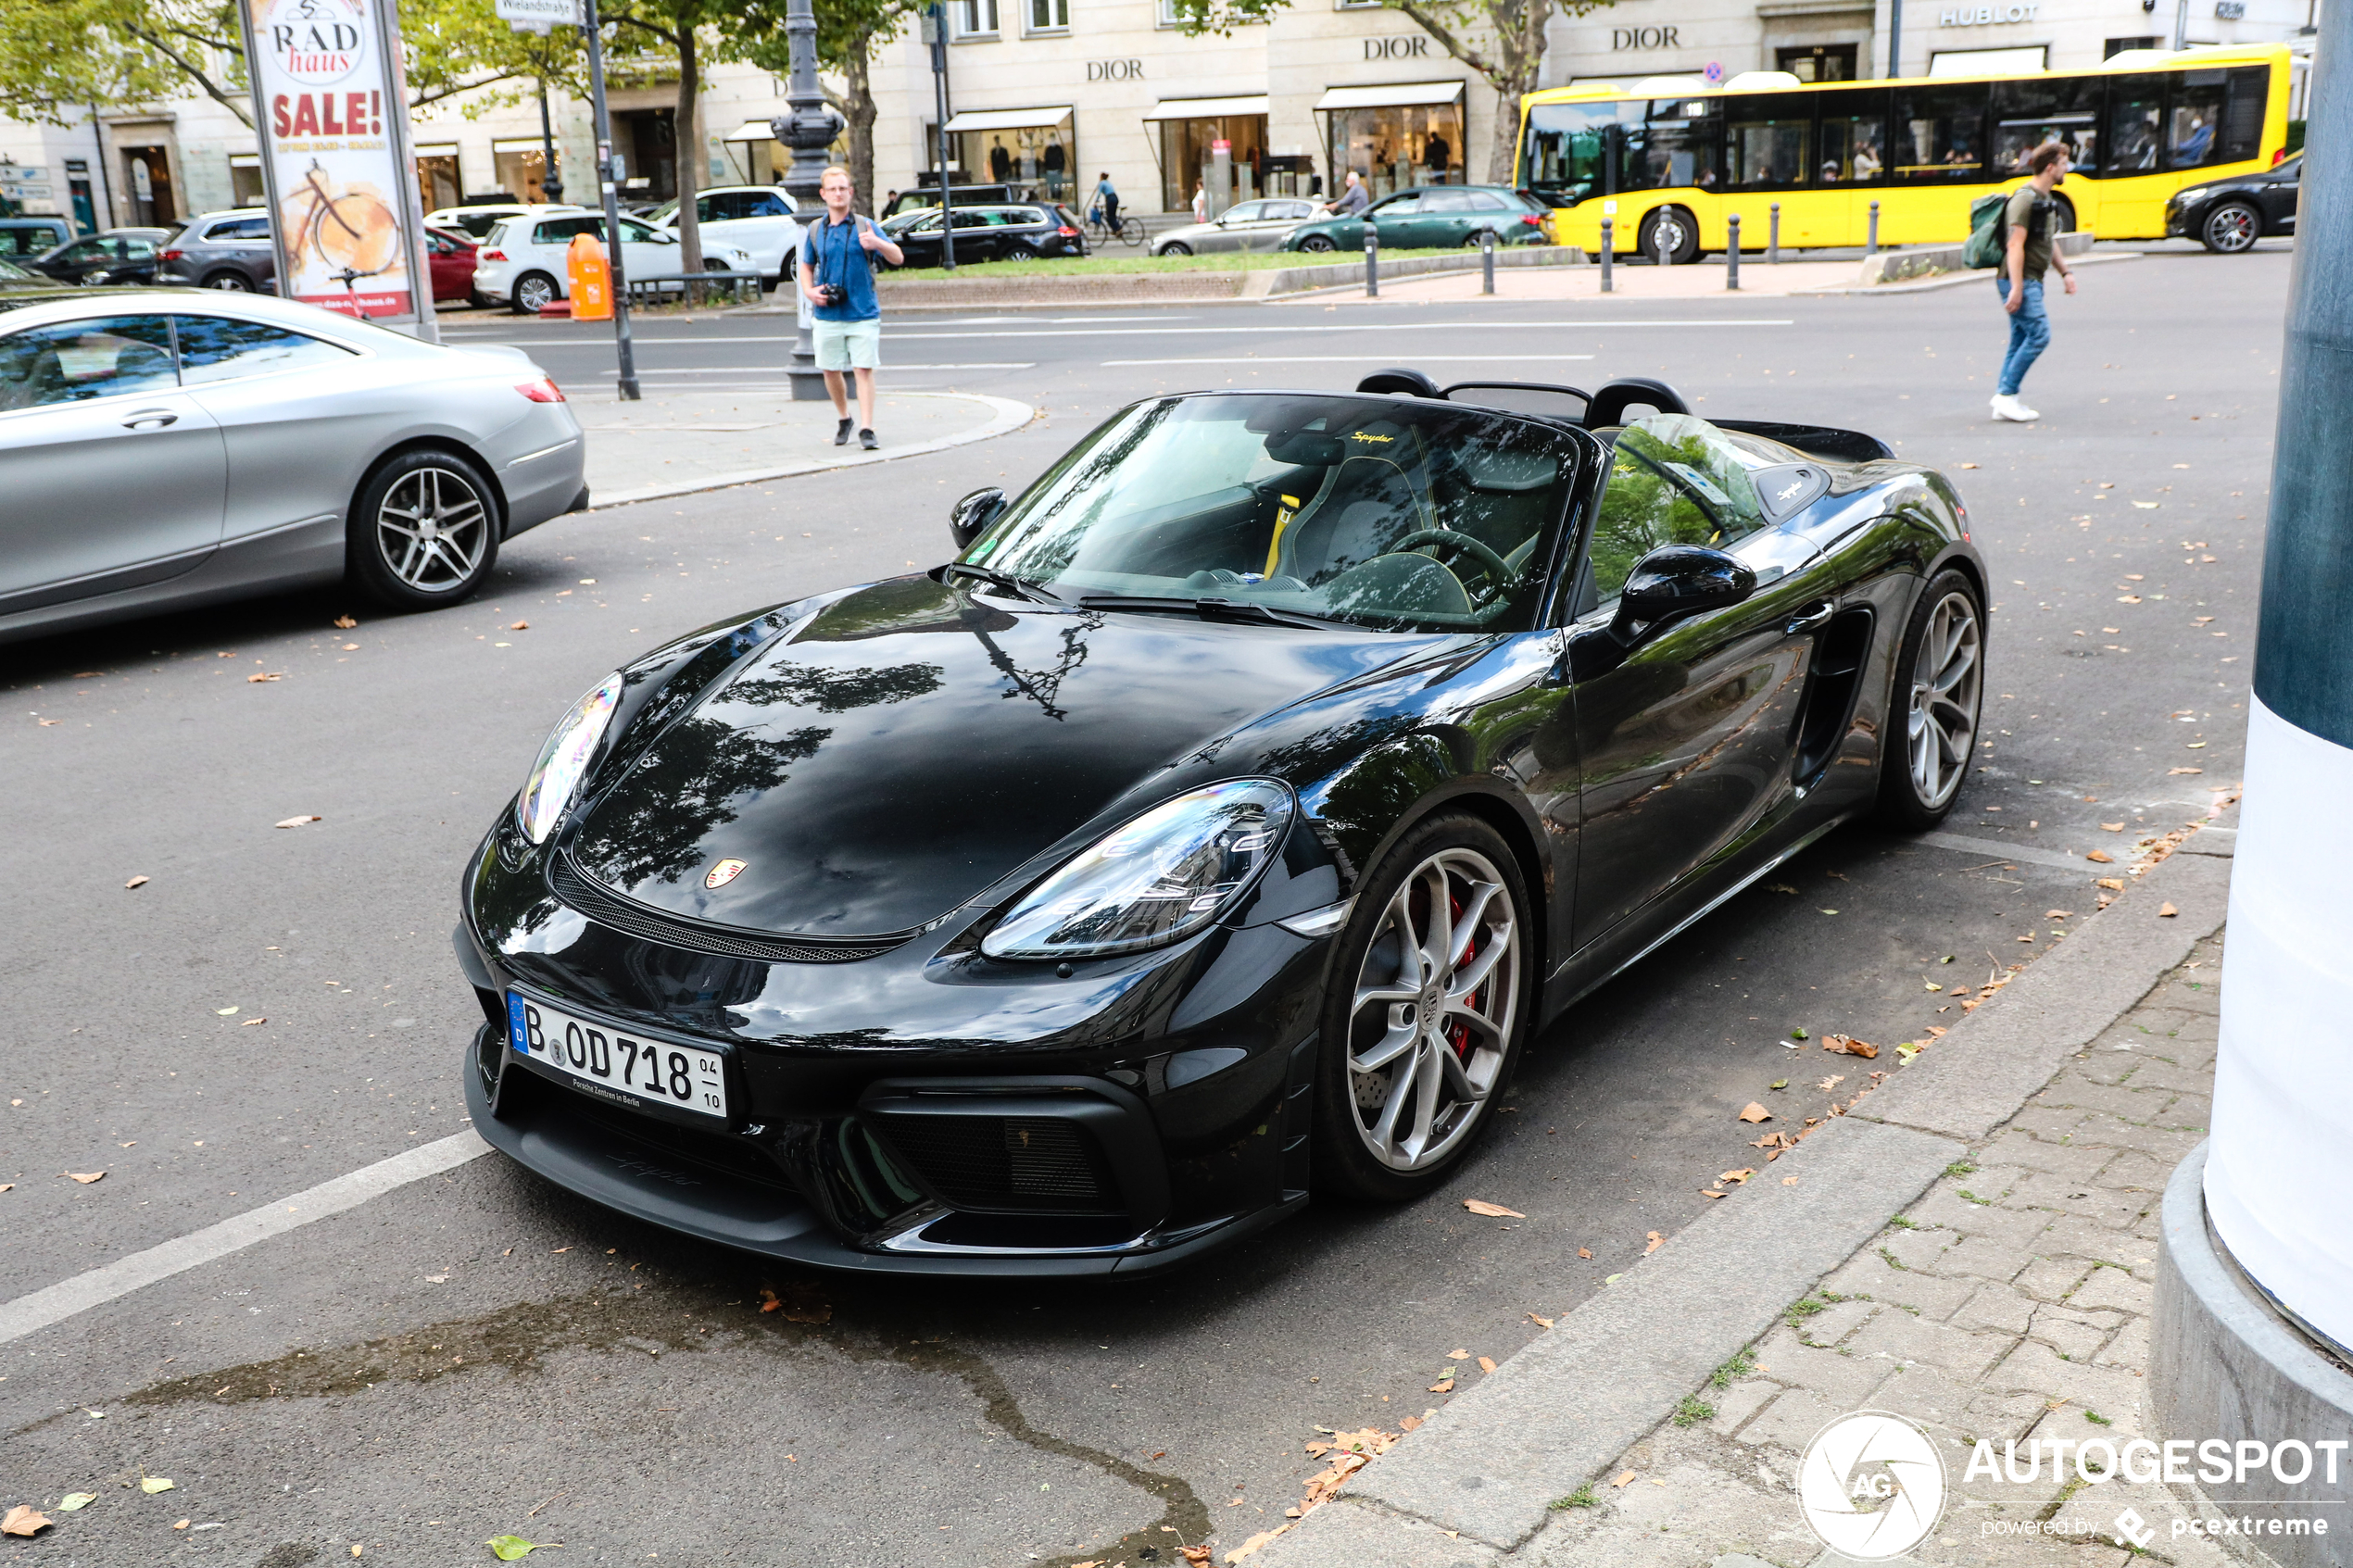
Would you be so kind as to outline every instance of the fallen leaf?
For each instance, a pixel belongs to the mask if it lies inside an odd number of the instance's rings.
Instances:
[[[2105,822],[2098,824],[2102,831],[2116,833],[2122,831],[2125,824],[2120,822],[2112,823]]]
[[[1736,1185],[1743,1184],[1755,1173],[1754,1168],[1741,1168],[1741,1169],[1721,1173],[1717,1179],[1718,1183]]]
[[[1798,1185],[1799,1179],[1795,1174],[1782,1178],[1782,1185]]]
[[[1258,1533],[1227,1554],[1226,1561],[1228,1565],[1240,1563],[1292,1526],[1286,1524],[1272,1530]]]
[[[1655,1230],[1647,1233],[1647,1244],[1644,1249],[1645,1257],[1655,1252],[1664,1244],[1665,1238],[1661,1233]]]
[[[183,1531],[188,1529],[193,1521],[188,1518],[183,1518],[176,1523],[170,1527],[176,1531]]]
[[[1578,1256],[1583,1260],[1591,1260],[1593,1255],[1590,1248],[1579,1247],[1578,1250]]]
[[[1213,1552],[1211,1548],[1205,1545],[1180,1546],[1179,1554],[1187,1563],[1194,1565],[1198,1568],[1213,1562]]]
[[[1755,1123],[1764,1122],[1771,1119],[1771,1113],[1759,1104],[1753,1101],[1739,1113],[1738,1119],[1745,1123]]]
[[[175,1488],[175,1482],[170,1478],[152,1476],[143,1476],[140,1482],[141,1490],[147,1495],[155,1495]]]
[[[1554,1325],[1555,1319],[1542,1316],[1529,1311],[1526,1316],[1540,1326],[1546,1329],[1550,1329]],[[1586,1250],[1579,1248],[1580,1254]]]
[[[535,1543],[514,1535],[503,1535],[488,1538],[484,1543],[500,1562],[521,1561],[534,1551],[544,1548],[560,1547],[563,1543]]]
[[[241,1010],[235,1006],[231,1006],[215,1010],[217,1016],[233,1016]]]
[[[273,825],[280,829],[295,829],[323,819],[316,814],[292,817],[279,822]]]
[[[1454,1386],[1453,1380],[1451,1376],[1428,1386],[1428,1391],[1438,1394],[1448,1394],[1452,1392]]]
[[[1931,993],[1941,993],[1944,987],[1939,983],[1931,982],[1924,982],[1925,989]]]
[[[1810,1037],[1806,1030],[1802,1027],[1793,1027],[1789,1034],[1794,1039],[1802,1041]]]
[[[332,623],[335,628],[346,630],[354,628],[359,623],[354,618],[348,615],[338,615]]]
[[[1823,1037],[1822,1045],[1825,1050],[1853,1055],[1867,1060],[1874,1060],[1880,1048],[1869,1043],[1856,1040],[1845,1035],[1833,1034]]]
[[[70,1493],[62,1498],[57,1506],[59,1512],[77,1512],[96,1499],[96,1494],[82,1493]]]
[[[2091,861],[2100,863],[2112,863],[2114,857],[2107,852],[2096,849],[2086,854],[2085,859]]]
[[[91,1185],[101,1181],[107,1173],[106,1170],[89,1173],[63,1173],[80,1185]]]
[[[1968,462],[1957,465],[1961,470],[1976,470],[1981,466],[1977,463],[1973,462]]]
[[[1423,1423],[1421,1418],[1408,1414],[1400,1418],[1399,1424],[1403,1431],[1410,1432],[1417,1429]]]
[[[2096,885],[2115,891],[2121,891],[2125,884],[2121,878],[2103,878],[2096,880]]]
[[[251,1026],[264,1024],[269,1021],[263,1016],[257,1016],[252,1018],[242,1020],[240,1026]]]
[[[1506,1207],[1478,1199],[1470,1199],[1463,1201],[1463,1207],[1471,1213],[1486,1217],[1527,1218],[1525,1214]]]
[[[1478,1359],[1478,1362],[1482,1374],[1492,1374],[1496,1369],[1497,1363],[1490,1357],[1482,1356]]]
[[[1785,1079],[1779,1079],[1768,1085],[1770,1090],[1780,1090],[1786,1088],[1789,1081]]]
[[[520,631],[529,629],[529,622],[525,621],[519,621],[510,624],[510,630]]]
[[[30,1537],[53,1524],[54,1521],[29,1505],[19,1504],[10,1508],[0,1521],[0,1533],[22,1537]]]
[[[2158,913],[2159,918],[2171,918],[2177,916],[2179,912],[2176,907],[2169,901],[2162,904]]]
[[[1715,1199],[1719,1199],[1729,1196],[1726,1192],[1710,1188],[1700,1189],[1701,1195]]]
[[[762,1313],[779,1312],[785,1321],[822,1325],[830,1322],[833,1309],[824,1298],[820,1288],[812,1283],[802,1281],[788,1284],[781,1294],[764,1286],[761,1292]]]
[[[2134,508],[2142,509],[2157,509],[2161,504],[2154,501],[2133,500],[2132,504]]]
[[[1457,1361],[1466,1361],[1471,1359],[1472,1353],[1466,1348],[1458,1348],[1448,1353],[1448,1359]]]
[[[283,672],[258,672],[247,676],[248,684],[259,684],[278,682],[283,679]]]
[[[1614,1487],[1622,1487],[1628,1485],[1637,1477],[1637,1471],[1628,1470],[1614,1479],[1610,1484]]]
[[[1799,891],[1793,886],[1782,884],[1768,884],[1765,891],[1775,894],[1794,895]]]
[[[150,881],[149,877],[144,874],[140,874],[132,877],[124,884],[125,889],[134,889],[145,884]]]

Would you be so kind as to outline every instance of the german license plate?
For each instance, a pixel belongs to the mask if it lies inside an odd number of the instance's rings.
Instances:
[[[719,1053],[667,1041],[646,1039],[613,1025],[580,1017],[511,992],[509,997],[510,1036],[513,1051],[556,1069],[598,1097],[638,1109],[651,1103],[688,1110],[723,1120],[728,1116],[724,1059]]]

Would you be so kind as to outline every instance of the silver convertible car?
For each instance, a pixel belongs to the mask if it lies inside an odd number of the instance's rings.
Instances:
[[[485,581],[504,539],[586,503],[582,432],[560,391],[520,349],[446,347],[301,304],[211,290],[61,289],[0,296],[0,641],[339,578],[386,608],[425,608],[461,600]]]

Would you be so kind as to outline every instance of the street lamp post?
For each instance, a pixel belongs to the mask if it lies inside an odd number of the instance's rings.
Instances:
[[[537,78],[537,94],[542,129],[543,149],[543,178],[541,183],[542,193],[546,200],[551,203],[561,201],[563,188],[552,140],[552,126],[545,74]]]
[[[786,23],[789,66],[786,99],[791,113],[771,119],[772,133],[792,152],[785,188],[803,214],[822,211],[822,180],[836,127],[816,76],[816,25],[812,0],[789,0]],[[799,256],[790,266],[797,308],[797,329],[788,372],[792,401],[818,401],[829,399],[822,371],[814,365],[812,308],[798,284]]]
[[[935,178],[940,198],[942,260],[943,270],[955,271],[953,221],[947,155],[947,127],[950,117],[948,32],[949,25],[946,5],[936,0],[925,9],[925,31],[930,53],[930,62],[935,80],[936,117],[934,154]]]
[[[635,363],[611,143],[610,121],[607,99],[597,0],[582,0],[582,23],[585,38],[591,88],[593,130],[596,141],[596,172],[600,189],[618,359],[618,390],[621,400],[638,401],[641,395]]]

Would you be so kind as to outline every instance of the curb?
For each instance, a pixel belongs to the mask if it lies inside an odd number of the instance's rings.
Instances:
[[[1468,1568],[1498,1562],[1544,1528],[1552,1505],[1659,1425],[1680,1398],[1769,1328],[1782,1310],[1877,1235],[1972,1145],[2007,1121],[2077,1051],[2144,997],[2226,919],[2233,828],[2220,825],[2196,833],[2059,947],[2033,963],[1844,1118],[1829,1123],[1774,1167],[1801,1184],[1743,1189],[1739,1203],[1713,1206],[1613,1286],[1592,1298],[1351,1480],[1346,1488],[1252,1559],[1265,1568]]]
[[[1929,291],[1957,286],[1998,275],[1994,268],[1938,274],[1920,279],[1881,284],[1846,285],[1792,291],[1791,296],[1822,297],[1843,295],[1885,296]],[[2142,259],[2145,252],[2109,252],[2071,257],[2070,267],[2079,268],[2098,263]]]
[[[593,496],[588,511],[598,511],[658,499],[856,466],[864,466],[937,452],[991,438],[1024,427],[1038,416],[1039,410],[1028,404],[987,395],[957,393],[910,393],[893,395],[956,398],[988,405],[993,417],[982,426],[928,442],[875,452],[847,452],[839,458],[814,459],[770,468],[725,471],[679,483],[647,486]]]

